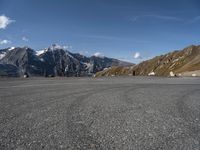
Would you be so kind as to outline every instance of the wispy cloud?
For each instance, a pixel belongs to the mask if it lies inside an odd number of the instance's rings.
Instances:
[[[8,17],[4,15],[0,15],[0,29],[4,29],[11,23],[16,21],[14,20],[12,20]]]
[[[182,19],[177,17],[171,16],[157,15],[139,15],[141,16],[137,16],[132,19],[130,19],[134,22],[136,22],[141,19],[149,18],[162,20],[175,21],[181,21]]]
[[[130,41],[134,43],[151,43],[151,41],[143,40],[136,39],[132,38],[123,37],[117,36],[101,35],[78,35],[81,37],[95,39],[110,40],[120,41],[125,40],[126,41]]]
[[[99,39],[112,40],[122,40],[122,38],[114,36],[100,35],[80,35],[83,37],[90,38]]]
[[[141,19],[149,18],[162,20],[173,21],[183,21],[187,24],[192,24],[200,21],[200,16],[197,16],[185,19],[184,18],[180,18],[172,16],[168,16],[156,15],[139,15],[141,16],[137,16],[132,19],[131,18],[132,22],[136,22],[140,20]]]
[[[4,39],[5,40],[0,40],[0,45],[10,44],[11,42],[11,41]]]
[[[22,39],[23,41],[28,42],[30,40],[25,36],[23,36]]]
[[[200,16],[197,16],[195,17],[189,21],[190,24],[195,23],[199,21],[200,21]]]

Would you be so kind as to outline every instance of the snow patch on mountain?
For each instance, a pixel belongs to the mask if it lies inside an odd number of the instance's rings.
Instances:
[[[0,54],[0,58],[1,60],[4,56],[5,58],[6,52]]]
[[[67,51],[65,51],[67,56],[68,56],[72,58],[75,58]]]
[[[10,47],[9,49],[1,50],[0,53],[0,59],[2,59],[6,56],[7,52],[12,50],[16,48],[14,47]]]
[[[40,50],[36,51],[36,55],[38,56],[46,52],[48,50],[46,49],[42,50]]]
[[[87,63],[83,62],[84,65],[86,65],[86,69],[92,68],[94,64],[90,63]]]
[[[10,51],[15,49],[15,47],[11,47],[7,50]]]
[[[93,54],[93,56],[101,58],[102,58],[106,57],[102,54],[103,53],[97,52]]]
[[[52,45],[48,48],[41,50],[36,51],[36,55],[39,56],[47,52],[48,51],[53,51],[51,52],[58,50],[64,50],[67,56],[68,56],[74,59],[74,58],[69,51],[66,50],[65,46],[61,46],[57,44],[54,44]]]

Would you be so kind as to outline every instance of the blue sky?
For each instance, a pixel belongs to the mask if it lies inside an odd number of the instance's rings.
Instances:
[[[13,46],[28,46],[36,50],[44,48],[54,43],[55,43],[69,47],[72,52],[79,52],[86,55],[91,55],[98,52],[106,56],[126,60],[137,63],[145,59],[174,50],[183,48],[192,44],[199,44],[200,34],[200,0],[0,0],[0,48],[3,48]]]

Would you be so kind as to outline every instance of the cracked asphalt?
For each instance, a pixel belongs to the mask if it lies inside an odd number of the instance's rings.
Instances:
[[[150,77],[110,77],[106,78],[32,78],[26,79],[12,78],[8,79],[4,78],[0,79],[0,150],[10,150],[15,149],[19,150],[36,149],[48,149],[96,150],[113,150],[111,149],[126,150],[162,149],[171,150],[196,150],[200,149],[200,78],[172,78]]]

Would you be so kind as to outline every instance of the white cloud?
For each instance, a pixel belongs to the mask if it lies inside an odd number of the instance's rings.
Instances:
[[[97,52],[93,54],[93,56],[98,57],[104,57],[104,55],[102,53],[98,52]]]
[[[92,38],[98,39],[111,40],[123,40],[123,38],[119,37],[112,36],[104,35],[80,35],[82,38],[82,36],[87,38],[91,38],[94,39]]]
[[[0,18],[0,29],[4,29],[11,23],[16,21],[14,20],[9,19],[11,18],[4,16],[6,15],[1,15]]]
[[[136,52],[133,57],[135,58],[133,59],[140,59],[141,57],[140,53],[138,52]]]
[[[68,50],[72,50],[72,46],[70,45],[65,45],[64,44],[63,49]]]
[[[142,16],[137,16],[131,20],[134,22],[138,21],[140,19],[149,18],[162,20],[175,21],[181,21],[182,19],[172,16],[168,16],[156,15],[140,15]]]
[[[0,45],[6,44],[10,44],[12,42],[8,40],[1,40],[0,43]]]
[[[28,42],[29,40],[27,37],[23,36],[22,39],[23,41]]]

